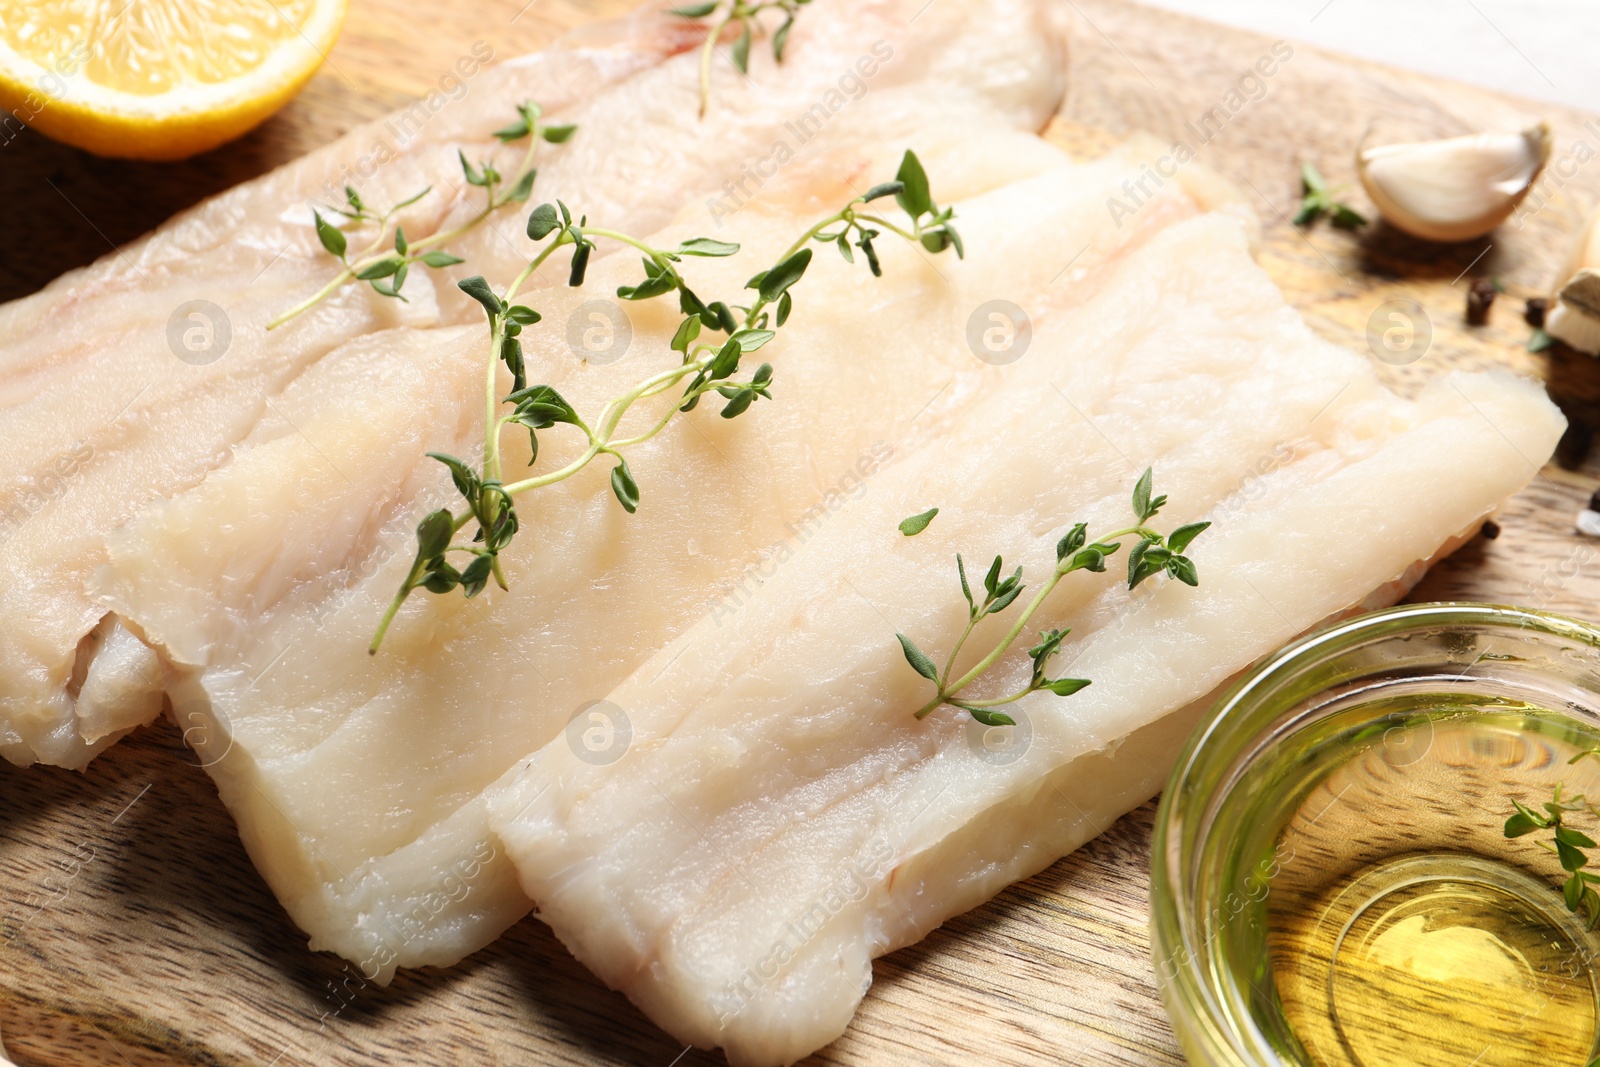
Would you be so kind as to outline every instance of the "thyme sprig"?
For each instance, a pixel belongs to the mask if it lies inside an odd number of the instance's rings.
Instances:
[[[507,586],[499,557],[520,529],[514,497],[568,479],[603,457],[613,462],[610,486],[620,506],[631,515],[640,507],[641,490],[625,453],[650,440],[712,392],[723,398],[722,418],[735,419],[760,399],[772,400],[773,366],[764,362],[746,378],[739,377],[743,360],[769,343],[790,318],[794,307],[793,289],[813,261],[812,243],[832,244],[847,262],[855,262],[852,247],[862,250],[875,277],[882,270],[872,241],[886,231],[935,252],[950,248],[964,254],[951,209],[937,206],[918,158],[907,151],[896,179],[876,186],[807,229],[773,264],[747,281],[748,304],[702,299],[680,272],[685,257],[729,257],[741,251],[739,245],[700,237],[663,250],[619,231],[593,226],[560,201],[538,205],[528,217],[527,234],[541,249],[503,291],[497,293],[484,277],[474,276],[457,284],[485,310],[491,335],[485,385],[485,448],[481,469],[446,453],[427,453],[447,467],[466,507],[438,509],[421,520],[414,563],[383,616],[368,650],[375,653],[402,604],[418,588],[440,595],[459,589],[469,599],[483,592],[491,578],[504,590]],[[621,242],[642,253],[642,279],[615,291],[621,300],[644,301],[676,293],[683,318],[669,345],[679,364],[644,378],[587,419],[549,384],[528,385],[520,334],[542,320],[539,311],[516,301],[520,289],[561,248],[572,248],[568,285],[582,287],[596,238]],[[504,430],[518,425],[530,434],[530,467],[539,461],[540,433],[564,425],[584,438],[580,455],[558,469],[507,482],[500,447]],[[624,430],[621,424],[635,404],[682,389],[654,422]],[[910,217],[909,228],[864,209],[870,202],[894,196]],[[511,393],[498,395],[498,372],[502,362],[513,376]],[[457,543],[456,534],[471,524],[476,529],[470,542]],[[459,570],[449,559],[452,552],[470,557]]]
[[[1292,222],[1298,226],[1308,226],[1324,214],[1329,214],[1332,225],[1344,229],[1356,229],[1368,223],[1366,217],[1333,196],[1341,190],[1336,188],[1330,189],[1318,168],[1310,162],[1303,162],[1301,172],[1302,202]]]
[[[1554,855],[1568,876],[1563,884],[1563,898],[1569,913],[1586,912],[1588,930],[1600,929],[1600,895],[1593,886],[1600,884],[1600,873],[1585,870],[1591,859],[1586,850],[1600,847],[1593,838],[1567,824],[1567,818],[1580,812],[1600,819],[1600,810],[1582,794],[1566,795],[1564,783],[1559,782],[1553,787],[1551,800],[1542,804],[1542,812],[1533,809],[1515,799],[1511,800],[1515,812],[1505,821],[1503,834],[1509,840],[1542,830],[1550,831],[1552,840],[1535,842]],[[1587,757],[1600,758],[1600,749],[1587,749],[1568,759],[1569,766]]]
[[[401,292],[412,266],[418,263],[435,270],[465,262],[440,247],[469,232],[508,205],[528,201],[537,175],[533,160],[539,143],[563,144],[576,130],[576,125],[542,123],[542,109],[534,102],[518,104],[516,120],[492,135],[502,143],[529,142],[521,160],[508,179],[492,160],[469,161],[463,150],[457,153],[466,183],[485,191],[485,205],[463,224],[412,242],[400,226],[389,227],[397,214],[429,194],[432,185],[380,212],[368,206],[355,188],[345,186],[346,204],[327,208],[328,214],[342,216],[354,231],[370,228],[376,232],[369,243],[359,251],[351,252],[348,232],[313,207],[313,222],[322,248],[338,260],[342,269],[319,291],[271,321],[266,328],[272,330],[303,314],[350,282],[367,282],[378,295],[407,301]]]
[[[707,25],[707,35],[700,54],[700,99],[699,116],[703,118],[709,106],[711,83],[711,64],[716,44],[728,26],[737,22],[743,30],[731,48],[731,59],[741,74],[748,74],[749,56],[755,34],[761,26],[759,15],[769,9],[781,11],[785,18],[771,39],[775,61],[782,63],[788,38],[799,10],[812,0],[708,0],[671,9],[673,14],[692,21],[715,15]]]
[[[1042,632],[1027,654],[1033,662],[1030,680],[1019,691],[991,699],[955,699],[957,695],[992,668],[1015,643],[1059,583],[1074,571],[1105,572],[1107,559],[1119,550],[1124,539],[1137,538],[1129,553],[1127,582],[1130,589],[1163,572],[1187,585],[1196,586],[1199,578],[1193,563],[1183,553],[1210,522],[1188,523],[1165,536],[1147,525],[1166,502],[1166,496],[1152,496],[1153,471],[1147,468],[1137,481],[1131,497],[1135,524],[1102,535],[1089,544],[1086,523],[1077,523],[1057,542],[1055,567],[1002,639],[968,672],[952,680],[956,658],[981,621],[1008,609],[1024,591],[1022,567],[1005,577],[1002,557],[997,554],[984,577],[981,598],[974,595],[961,554],[956,557],[962,594],[968,605],[969,620],[941,667],[903,633],[896,634],[907,662],[917,673],[935,684],[936,694],[914,714],[920,720],[944,704],[968,712],[977,722],[991,726],[1016,725],[1011,715],[995,710],[1042,689],[1063,697],[1071,695],[1090,685],[1089,679],[1047,677],[1047,667],[1071,629],[1052,629]]]

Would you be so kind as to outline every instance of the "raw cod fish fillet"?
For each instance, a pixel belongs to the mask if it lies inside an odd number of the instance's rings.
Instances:
[[[486,52],[462,58],[470,88],[456,100],[436,99],[354,131],[332,145],[186,212],[139,242],[0,310],[0,437],[9,458],[0,498],[0,754],[19,765],[40,761],[76,768],[162,707],[162,665],[87,589],[88,577],[105,562],[104,539],[152,503],[189,489],[232,457],[295,380],[338,346],[386,328],[475,322],[481,313],[452,284],[470,272],[507,277],[533,247],[510,211],[450,245],[469,264],[440,274],[413,271],[403,305],[356,286],[270,335],[264,324],[319,288],[334,273],[311,228],[311,205],[340,202],[348,182],[372,205],[393,204],[431,185],[435,191],[398,216],[413,241],[470,219],[482,193],[462,186],[457,151],[512,167],[523,146],[497,147],[492,135],[525,99],[543,104],[551,122],[577,122],[580,131],[563,146],[540,146],[535,201],[561,197],[612,227],[644,234],[685,213],[696,232],[716,233],[726,213],[810,182],[823,193],[866,175],[825,171],[843,156],[874,164],[947,122],[973,131],[981,148],[961,169],[979,189],[1000,158],[1024,174],[1060,164],[1032,135],[1052,115],[1062,91],[1062,32],[1052,4],[991,1],[920,11],[912,0],[818,0],[795,27],[782,68],[756,54],[748,80],[718,66],[713,109],[704,121],[696,119],[700,29],[649,6],[631,19],[584,31],[566,45],[479,71]],[[179,314],[191,301],[207,301],[216,311]]]
[[[110,565],[96,581],[101,600],[163,652],[172,669],[173,714],[199,746],[257,866],[316,947],[337,951],[385,981],[397,966],[452,963],[489,941],[531,907],[488,829],[484,794],[526,753],[563,734],[568,722],[709,609],[720,611],[861,493],[887,462],[944,429],[973,398],[1053,373],[1042,359],[995,367],[977,359],[965,339],[970,312],[1000,292],[1026,303],[1038,319],[1074,314],[1096,288],[1091,276],[1062,278],[1064,245],[1079,250],[1073,269],[1084,273],[1128,255],[1211,194],[1197,171],[1193,197],[1173,186],[1134,221],[1114,226],[1102,204],[1138,165],[1129,154],[1081,167],[1058,166],[959,203],[968,257],[931,259],[902,243],[882,244],[883,279],[830,255],[817,259],[796,292],[795,318],[761,354],[776,366],[775,397],[733,423],[699,409],[630,457],[644,494],[636,517],[618,510],[602,466],[527,499],[519,543],[506,557],[513,591],[468,601],[417,595],[401,614],[378,657],[364,651],[376,621],[410,563],[416,519],[454,495],[428,449],[471,455],[481,438],[483,327],[381,332],[343,346],[291,384],[231,463],[169,503],[155,504],[110,540]],[[633,347],[615,364],[579,364],[561,333],[525,332],[531,380],[550,382],[585,412],[663,363],[678,316],[663,302],[631,305]],[[807,191],[799,204],[751,206],[729,228],[748,250],[729,261],[697,261],[685,269],[699,292],[730,294],[815,219]],[[548,322],[562,323],[579,303],[634,278],[639,268],[619,257],[594,266],[584,290],[545,290],[538,302]],[[540,464],[559,465],[573,440],[552,432],[542,440]],[[526,439],[507,435],[512,471],[526,460]],[[934,189],[953,184],[930,152]],[[654,239],[665,247],[697,231],[683,228]],[[868,316],[829,309],[867,306]]]
[[[1383,389],[1365,360],[1314,337],[1250,258],[1235,222],[1212,215],[1174,225],[1126,260],[1095,303],[1091,327],[1040,330],[1024,362],[1049,360],[1056,376],[975,401],[932,443],[880,475],[857,504],[804,546],[742,608],[732,629],[705,618],[606,696],[631,722],[631,743],[620,761],[595,767],[559,739],[532,756],[491,804],[492,826],[545,920],[584,963],[682,1041],[724,1049],[736,1066],[789,1064],[841,1035],[871,980],[871,962],[1055,861],[1155,792],[1191,723],[1194,704],[1250,662],[1438,552],[1531,478],[1552,450],[1564,422],[1536,384],[1504,375],[1447,375],[1410,402]],[[1130,595],[1117,572],[1065,581],[1035,625],[1073,627],[1058,672],[1094,683],[1070,699],[1038,692],[1017,705],[1019,726],[994,733],[947,709],[916,721],[930,686],[907,666],[894,635],[902,630],[925,650],[949,649],[966,619],[952,558],[959,550],[976,567],[997,551],[1036,579],[1054,564],[1054,543],[1074,521],[1088,521],[1091,534],[1127,524],[1129,489],[1146,464],[1171,500],[1157,521],[1167,528],[1209,516],[1216,524],[1190,549],[1201,579],[1196,590],[1161,577]],[[1258,499],[1241,500],[1240,483],[1262,457],[1281,457]],[[1019,652],[982,692],[1013,692],[1028,674]],[[896,522],[936,504],[944,509],[921,536],[902,537]],[[969,645],[975,662],[1011,617],[985,626]]]

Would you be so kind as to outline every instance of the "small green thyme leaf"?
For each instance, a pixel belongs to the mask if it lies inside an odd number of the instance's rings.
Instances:
[[[449,509],[441,509],[428,514],[417,526],[418,548],[418,558],[425,560],[443,556],[454,534],[453,518]]]
[[[1151,497],[1153,474],[1153,468],[1147,467],[1137,481],[1132,496],[1132,510],[1136,517],[1142,522],[1149,518],[1151,514]]]
[[[863,202],[871,202],[886,196],[894,196],[900,194],[905,188],[904,182],[896,180],[879,184],[873,187],[861,198]]]
[[[580,238],[576,246],[572,257],[568,283],[569,287],[576,288],[583,284],[593,245],[588,243]]]
[[[754,329],[742,329],[737,331],[732,335],[732,339],[737,341],[743,353],[749,353],[760,349],[776,337],[776,333],[770,330]]]
[[[485,586],[491,573],[494,557],[488,553],[474,557],[473,561],[460,573],[459,582],[465,596],[469,599],[476,597]]]
[[[404,261],[397,255],[383,258],[375,262],[355,274],[356,278],[360,280],[369,280],[388,277],[396,273]]]
[[[910,537],[919,534],[925,530],[940,511],[937,506],[924,512],[908,517],[898,524],[899,531],[905,536]]]
[[[896,179],[901,188],[895,195],[900,207],[914,219],[933,210],[934,206],[926,173],[915,153],[909,149],[904,156]]]
[[[506,315],[509,320],[523,326],[533,325],[541,321],[542,315],[537,311],[524,305],[514,305],[507,309]]]
[[[1182,526],[1172,532],[1167,538],[1167,545],[1174,553],[1182,553],[1200,533],[1209,528],[1211,522],[1199,522]]]
[[[618,463],[611,473],[611,485],[617,499],[626,512],[633,515],[637,510],[640,499],[638,486],[625,459],[618,456]]]
[[[517,413],[529,422],[535,429],[546,429],[560,422],[581,427],[582,422],[573,406],[552,387],[543,383],[511,393],[505,401],[514,405]]]
[[[1555,830],[1555,836],[1558,841],[1577,848],[1596,848],[1596,842],[1588,836],[1577,830],[1562,825]]]
[[[619,298],[635,301],[651,299],[675,290],[677,286],[677,278],[666,274],[660,274],[652,278],[648,278],[636,286],[619,286],[616,292]]]
[[[1522,836],[1542,828],[1526,816],[1520,813],[1515,813],[1507,819],[1503,830],[1505,838],[1514,838]]]
[[[320,242],[326,251],[343,260],[347,250],[347,239],[344,233],[330,223],[314,210],[315,227]]]
[[[434,565],[421,584],[429,591],[436,594],[445,594],[456,588],[460,582],[460,573],[446,561],[440,558]]]
[[[775,60],[779,63],[783,63],[784,53],[789,35],[795,20],[792,13],[780,26],[773,36],[772,47]]]
[[[1008,714],[991,709],[978,707],[970,705],[952,702],[954,706],[967,711],[980,724],[993,727],[1016,726],[1015,720]]]
[[[531,169],[524,173],[512,188],[505,192],[503,202],[514,203],[522,203],[527,201],[530,197],[537,174],[536,169]]]
[[[505,306],[482,276],[476,275],[458,282],[459,288],[480,303],[492,320],[498,318],[503,312]]]
[[[1549,818],[1534,811],[1518,801],[1512,800],[1513,805],[1517,812],[1521,814],[1540,828],[1548,828],[1551,824]]]
[[[917,673],[928,680],[937,681],[937,668],[931,659],[924,653],[907,637],[902,633],[897,633],[906,660]]]
[[[1067,532],[1058,542],[1056,549],[1056,557],[1059,564],[1069,555],[1079,550],[1085,544],[1087,526],[1083,523],[1078,523]]]
[[[526,230],[528,236],[535,241],[541,241],[560,225],[556,209],[552,204],[544,203],[535,208],[530,214]]]
[[[1346,205],[1342,203],[1333,203],[1331,221],[1335,227],[1346,229],[1357,229],[1367,224],[1368,220],[1365,216]]]
[[[986,614],[997,614],[1007,608],[1020,594],[1025,587],[1021,581],[1022,573],[1022,568],[1018,567],[1016,571],[997,587],[994,593],[993,601],[988,608]]]
[[[451,473],[454,484],[463,497],[472,500],[476,498],[481,488],[481,480],[473,469],[462,460],[445,453],[429,452],[427,456],[436,460],[445,465]]]
[[[677,250],[679,254],[704,257],[727,257],[737,254],[740,250],[739,244],[714,240],[709,238],[693,238],[680,244]]]
[[[698,316],[689,316],[683,321],[676,332],[670,346],[672,350],[687,354],[689,347],[701,333],[702,323]]]
[[[1307,161],[1302,163],[1301,174],[1303,192],[1308,194],[1326,192],[1326,185],[1325,180],[1318,169],[1313,163]]]
[[[729,377],[737,371],[743,350],[739,341],[735,338],[728,338],[707,370],[708,380],[717,381]]]
[[[762,300],[769,303],[779,298],[803,276],[812,258],[811,248],[804,248],[764,274],[756,285],[747,287],[756,287]]]

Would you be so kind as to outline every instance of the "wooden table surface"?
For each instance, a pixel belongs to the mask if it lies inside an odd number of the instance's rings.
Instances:
[[[405,973],[387,990],[361,985],[337,958],[311,954],[250,865],[212,786],[169,725],[127,739],[83,773],[0,767],[0,1034],[18,1064],[637,1064],[655,1067],[723,1062],[719,1056],[684,1049],[588,974],[533,918],[453,970]],[[1447,366],[1507,365],[1547,377],[1573,412],[1600,423],[1592,361],[1527,351],[1521,299],[1546,291],[1586,208],[1600,199],[1600,163],[1577,164],[1600,146],[1600,124],[1586,116],[1296,47],[1273,77],[1241,83],[1271,41],[1111,0],[1063,0],[1073,11],[1073,51],[1068,101],[1052,135],[1088,155],[1134,129],[1194,141],[1185,126],[1221,106],[1222,129],[1199,149],[1199,160],[1240,183],[1268,225],[1261,260],[1319,332],[1362,351],[1371,314],[1391,297],[1418,300],[1433,324],[1432,346],[1417,363],[1385,371],[1404,387]],[[1155,989],[1147,936],[1147,858],[1154,805],[1145,805],[1076,854],[875,966],[875,983],[849,1033],[811,1063],[1175,1064],[1181,1061]],[[196,200],[259,173],[427,91],[457,57],[484,39],[501,58],[544,46],[566,28],[625,7],[628,0],[486,0],[448,5],[422,0],[351,0],[350,20],[329,64],[287,110],[241,142],[185,164],[160,166],[93,159],[28,132],[0,148],[0,187],[13,237],[0,245],[0,300],[18,296],[140,234]],[[1487,239],[1449,247],[1426,246],[1380,225],[1362,234],[1291,226],[1300,159],[1314,159],[1333,182],[1353,184],[1351,151],[1375,116],[1444,135],[1472,128],[1516,128],[1542,115],[1556,127],[1558,168],[1534,208]],[[1590,462],[1574,473],[1551,466],[1507,508],[1498,541],[1476,540],[1428,577],[1413,598],[1502,600],[1595,618],[1600,587],[1600,546],[1572,534],[1572,519],[1600,469]],[[1488,327],[1467,328],[1461,316],[1470,279],[1493,276],[1506,286]]]

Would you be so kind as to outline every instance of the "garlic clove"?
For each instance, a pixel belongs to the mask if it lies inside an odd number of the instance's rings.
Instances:
[[[1600,355],[1600,210],[1590,218],[1575,242],[1559,277],[1564,279],[1547,309],[1543,328],[1549,335],[1586,354]]]
[[[1412,235],[1432,241],[1455,242],[1483,236],[1508,219],[1532,186],[1548,160],[1553,143],[1549,125],[1541,123],[1522,132],[1510,134],[1482,134],[1435,141],[1395,144],[1360,150],[1356,163],[1364,188],[1390,224]]]
[[[1544,328],[1547,333],[1579,351],[1592,355],[1600,355],[1600,269],[1585,267],[1576,272],[1559,290],[1555,304],[1547,311]]]

